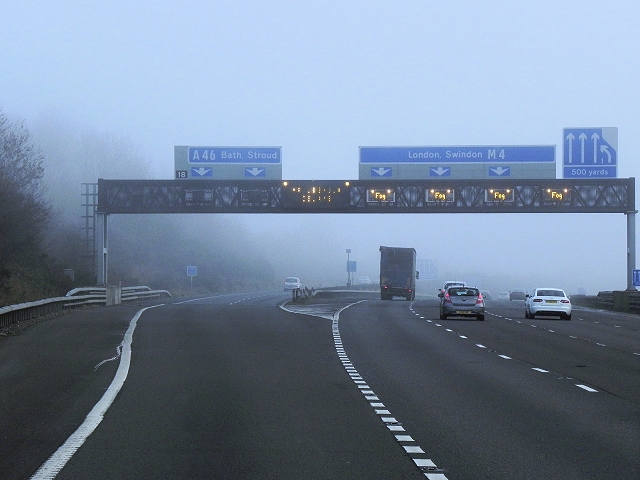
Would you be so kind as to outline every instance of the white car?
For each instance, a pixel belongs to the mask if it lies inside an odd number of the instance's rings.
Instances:
[[[466,286],[466,283],[463,281],[453,280],[449,280],[444,283],[443,287],[442,287],[438,289],[439,292],[439,296],[445,293],[449,287],[454,286]]]
[[[285,279],[284,286],[284,291],[291,291],[295,290],[302,289],[301,280],[297,277],[288,277]]]
[[[572,312],[572,306],[570,300],[562,289],[556,288],[535,288],[531,294],[526,294],[525,307],[525,318],[535,318],[536,315],[550,315],[559,316],[563,319],[570,320]]]

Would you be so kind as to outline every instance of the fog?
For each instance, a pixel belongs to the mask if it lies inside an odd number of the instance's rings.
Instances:
[[[45,154],[45,186],[61,222],[79,226],[81,184],[99,179],[174,179],[173,145],[230,146],[281,146],[283,179],[358,179],[358,146],[467,145],[556,145],[557,173],[562,176],[562,128],[618,127],[618,177],[637,177],[640,169],[633,147],[640,143],[637,121],[640,101],[637,93],[640,3],[621,0],[602,2],[424,2],[295,2],[278,0],[270,2],[161,2],[151,6],[116,0],[98,5],[36,1],[5,5],[0,20],[1,39],[0,108],[15,119],[23,119]],[[290,214],[110,216],[112,280],[188,285],[186,265],[197,265],[202,288],[224,288],[224,277],[231,278],[234,288],[277,288],[287,275],[299,276],[307,287],[346,284],[347,248],[358,267],[353,279],[363,275],[377,281],[380,245],[415,247],[420,261],[433,263],[438,278],[418,282],[418,293],[435,293],[435,287],[447,279],[465,279],[494,292],[545,285],[590,293],[626,288],[626,217],[621,214]]]

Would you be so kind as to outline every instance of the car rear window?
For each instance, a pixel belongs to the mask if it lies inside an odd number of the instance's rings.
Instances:
[[[564,292],[560,290],[538,290],[537,295],[538,296],[546,296],[563,297],[565,296]]]
[[[448,290],[450,295],[459,296],[477,296],[480,294],[479,293],[478,289],[472,288],[459,287],[455,287]]]

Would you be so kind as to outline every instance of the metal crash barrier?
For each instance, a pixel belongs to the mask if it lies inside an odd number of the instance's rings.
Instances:
[[[64,296],[7,306],[0,308],[0,328],[5,328],[22,321],[28,320],[79,307],[93,305],[117,305],[124,301],[172,297],[167,290],[153,290],[147,286],[122,287],[118,285],[103,287],[86,287],[73,289]]]
[[[292,301],[295,302],[301,301],[307,298],[314,297],[316,292],[314,288],[310,289],[304,287],[304,288],[292,290]]]

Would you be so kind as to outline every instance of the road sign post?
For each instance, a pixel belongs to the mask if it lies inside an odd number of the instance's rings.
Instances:
[[[190,279],[191,285],[191,291],[193,288],[193,277],[197,276],[197,266],[187,266],[187,275]]]

